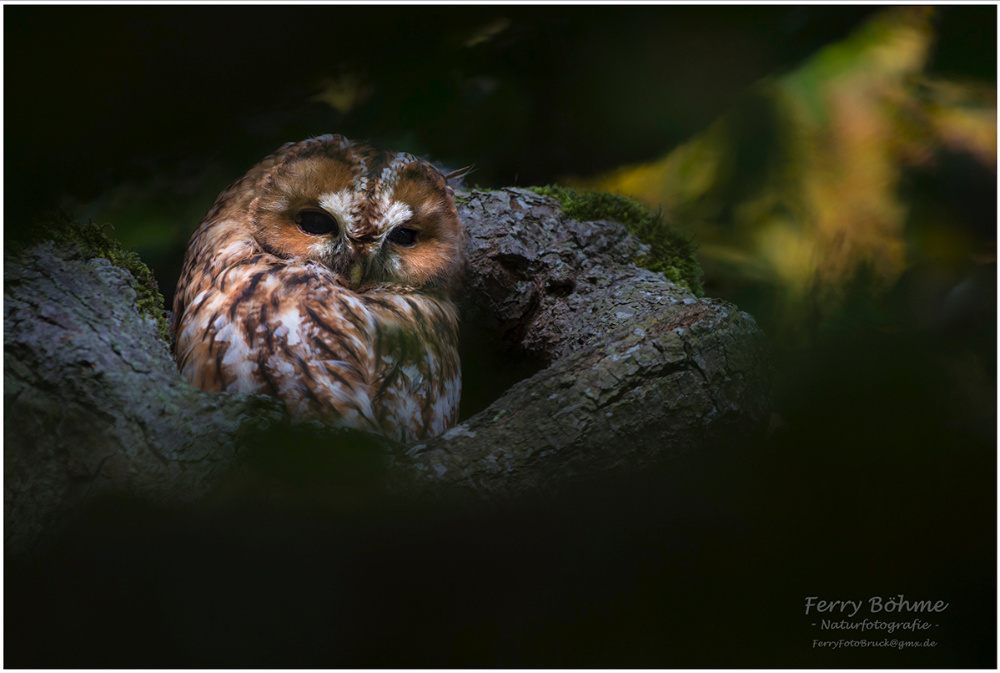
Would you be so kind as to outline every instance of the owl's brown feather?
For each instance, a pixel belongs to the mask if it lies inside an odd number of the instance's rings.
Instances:
[[[282,147],[222,193],[192,238],[175,298],[175,353],[180,370],[194,385],[209,391],[240,391],[274,395],[283,400],[293,416],[374,432],[405,442],[440,434],[457,421],[460,386],[457,313],[447,294],[462,266],[462,232],[450,190],[437,168],[410,155],[389,153],[336,136],[327,136]],[[334,230],[318,234],[300,223],[305,210],[332,218]]]

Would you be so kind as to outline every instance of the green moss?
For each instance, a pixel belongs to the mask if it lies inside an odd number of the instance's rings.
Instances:
[[[496,193],[504,190],[500,189],[474,184],[470,191],[478,192],[491,193]]]
[[[109,236],[106,231],[107,226],[100,226],[90,222],[83,224],[60,212],[46,218],[43,226],[26,227],[15,235],[4,240],[7,254],[16,254],[31,245],[50,239],[58,244],[71,244],[77,246],[86,258],[101,257],[107,259],[114,265],[130,272],[136,280],[137,304],[140,314],[155,319],[158,327],[158,337],[170,344],[169,327],[164,309],[164,299],[158,289],[158,285],[152,272],[141,260],[137,253],[125,250],[119,241]]]
[[[556,198],[560,203],[565,214],[577,220],[613,220],[622,224],[642,241],[650,246],[650,252],[635,259],[637,265],[663,274],[670,280],[686,288],[697,296],[704,295],[701,280],[702,269],[695,256],[697,247],[693,240],[678,233],[666,224],[660,211],[654,213],[638,202],[626,196],[600,191],[585,190],[555,185],[527,188],[537,193]]]

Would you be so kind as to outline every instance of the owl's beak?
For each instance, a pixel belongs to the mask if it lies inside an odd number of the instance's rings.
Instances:
[[[363,275],[363,267],[361,262],[356,262],[350,267],[349,278],[349,282],[352,289],[356,289],[360,286]]]

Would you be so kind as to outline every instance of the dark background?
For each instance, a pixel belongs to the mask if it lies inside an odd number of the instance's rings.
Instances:
[[[534,184],[568,172],[587,173],[655,155],[699,130],[754,80],[792,66],[822,45],[841,37],[875,8],[696,7],[611,9],[579,7],[365,7],[230,8],[182,7],[18,7],[8,11],[4,48],[11,61],[5,74],[8,180],[8,205],[34,204],[67,191],[85,201],[137,174],[152,175],[183,160],[197,161],[238,152],[254,161],[284,142],[327,131],[433,153],[436,159],[464,165],[475,161],[483,184]],[[307,101],[321,78],[356,72],[376,87],[369,102],[354,114],[340,115],[321,103]],[[464,42],[500,19],[510,25],[491,41],[465,48]],[[959,16],[959,31],[989,32],[990,26]]]
[[[996,663],[996,261],[967,269],[977,290],[966,303],[928,325],[927,306],[912,306],[912,274],[880,296],[859,289],[804,349],[775,344],[775,408],[784,423],[760,443],[743,442],[711,456],[688,456],[641,477],[600,479],[553,498],[482,509],[365,498],[367,480],[338,464],[272,465],[215,503],[165,512],[132,502],[105,502],[87,510],[36,559],[5,563],[5,664],[14,667],[590,666],[613,667],[994,667]],[[44,213],[59,205],[84,215],[111,211],[116,198],[151,203],[150,212],[113,225],[153,268],[169,301],[184,245],[216,192],[281,143],[327,132],[367,138],[457,167],[476,163],[471,183],[492,186],[541,184],[655,158],[702,130],[756,81],[790,70],[825,45],[840,41],[879,7],[19,7],[5,7],[5,229],[42,225]],[[852,600],[899,595],[950,602],[928,633],[940,645],[927,650],[812,649],[818,631],[803,613],[805,596]],[[996,84],[996,10],[992,7],[939,8],[930,73]],[[996,175],[958,163],[913,183],[955,211],[954,225],[995,250]],[[353,80],[363,94],[344,112],[312,98],[327,82]],[[731,291],[769,332],[767,292],[744,293]],[[971,362],[972,376],[953,376],[955,362]],[[982,406],[957,410],[954,401],[971,397]]]

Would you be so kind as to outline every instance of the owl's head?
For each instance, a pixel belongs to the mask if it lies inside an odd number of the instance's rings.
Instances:
[[[426,289],[447,290],[457,276],[462,263],[463,232],[447,177],[429,162],[409,154],[390,152],[334,134],[286,145],[256,166],[219,198],[215,214],[243,222],[257,245],[264,251],[284,259],[322,264],[338,274],[346,286],[359,290],[387,283]]]

